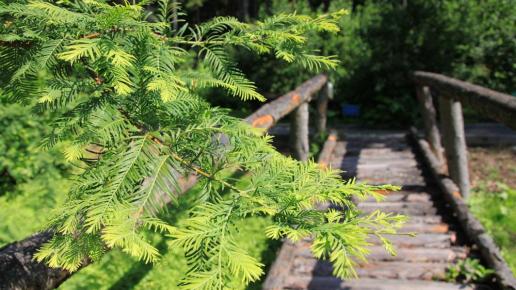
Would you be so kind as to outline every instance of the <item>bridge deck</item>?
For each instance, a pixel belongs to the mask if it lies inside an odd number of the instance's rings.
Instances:
[[[370,199],[357,204],[366,213],[376,209],[408,215],[410,219],[403,230],[417,233],[417,237],[396,236],[390,237],[398,251],[398,256],[390,256],[380,245],[379,241],[371,240],[374,244],[367,264],[360,265],[357,272],[360,279],[345,281],[332,277],[332,268],[328,262],[316,260],[310,253],[310,241],[305,241],[294,245],[289,242],[285,242],[265,284],[265,289],[343,289],[358,290],[448,289],[490,289],[479,285],[465,286],[443,281],[446,269],[451,264],[470,255],[470,249],[461,241],[448,217],[442,215],[438,192],[427,183],[412,151],[402,133],[373,133],[356,135],[346,134],[346,142],[339,142],[332,155],[331,167],[345,169],[344,178],[356,176],[359,181],[375,184],[383,184],[388,183],[402,186],[402,191],[391,193],[380,204]]]

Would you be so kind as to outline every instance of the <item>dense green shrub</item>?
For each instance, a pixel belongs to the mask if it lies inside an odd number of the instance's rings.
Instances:
[[[158,1],[155,6],[147,6],[149,2],[115,4],[101,0],[48,2],[19,0],[0,4],[0,17],[5,23],[0,28],[0,64],[5,72],[0,78],[4,96],[10,100],[29,105],[34,110],[54,115],[51,134],[43,142],[49,149],[63,146],[64,160],[78,168],[65,202],[60,204],[49,225],[55,236],[34,255],[38,261],[73,272],[79,269],[87,260],[98,261],[111,249],[118,249],[147,263],[157,261],[162,254],[149,237],[153,233],[171,238],[170,249],[184,251],[189,269],[180,283],[187,289],[229,289],[236,281],[246,285],[263,275],[263,265],[238,242],[239,223],[252,217],[269,217],[271,224],[263,230],[263,236],[275,240],[286,238],[296,241],[309,237],[313,239],[312,253],[319,258],[328,257],[334,266],[333,274],[343,277],[356,276],[352,266],[365,259],[368,235],[379,236],[388,252],[395,254],[392,245],[383,235],[396,233],[406,217],[376,211],[366,216],[361,215],[350,197],[378,196],[378,191],[399,189],[392,185],[379,186],[343,181],[338,172],[322,169],[312,161],[302,163],[282,155],[272,147],[270,137],[204,100],[202,89],[222,88],[227,94],[243,100],[265,100],[227,54],[227,48],[242,48],[261,54],[274,54],[276,58],[303,66],[305,70],[317,71],[336,67],[335,59],[306,50],[307,35],[314,32],[339,32],[338,19],[344,14],[340,12],[311,17],[297,14],[277,14],[254,24],[243,23],[232,17],[215,18],[200,25],[185,25],[177,31],[170,21],[177,15],[171,14],[170,1]],[[178,203],[178,196],[186,186],[184,177],[195,173],[202,185],[202,191],[184,223],[173,225],[160,216],[169,201]],[[236,186],[234,180],[222,173],[239,169],[249,175],[250,183]],[[321,212],[316,205],[327,202],[347,208],[345,214],[332,210]],[[193,68],[188,62],[193,54],[197,64]]]
[[[337,102],[354,103],[362,106],[361,120],[370,124],[404,127],[416,120],[418,114],[414,88],[410,75],[413,70],[426,70],[448,75],[512,94],[516,89],[516,10],[516,6],[511,0],[493,1],[417,0],[407,1],[405,6],[401,1],[370,0],[351,8],[352,1],[332,0],[329,7],[330,12],[344,8],[352,10],[349,16],[342,19],[340,25],[345,28],[336,35],[322,34],[312,34],[309,39],[311,48],[338,56],[341,66],[331,75],[335,82]],[[265,95],[274,96],[287,91],[310,76],[300,68],[278,64],[270,58],[265,57],[252,61],[246,52],[240,52],[239,57],[243,69],[257,84]],[[324,8],[322,4],[316,9],[305,1],[292,2],[288,1],[274,1],[273,11],[296,11],[302,13],[320,13]]]
[[[0,126],[1,130],[0,147],[0,209],[0,245],[22,238],[41,228],[47,221],[48,217],[45,213],[52,208],[57,201],[63,199],[68,188],[65,177],[70,168],[62,160],[62,155],[56,150],[45,150],[40,147],[40,141],[45,135],[50,133],[48,125],[48,116],[44,114],[33,114],[24,106],[17,104],[7,104],[3,97],[0,101]]]

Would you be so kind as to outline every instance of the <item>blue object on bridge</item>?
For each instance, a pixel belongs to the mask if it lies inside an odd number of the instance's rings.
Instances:
[[[341,104],[341,113],[346,117],[356,117],[360,116],[360,107],[359,105],[347,104]]]

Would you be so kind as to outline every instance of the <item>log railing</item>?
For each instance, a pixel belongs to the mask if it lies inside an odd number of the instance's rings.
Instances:
[[[426,164],[450,205],[454,215],[470,240],[477,245],[481,255],[489,267],[495,270],[498,286],[502,289],[516,289],[516,280],[500,251],[481,223],[472,215],[464,199],[469,194],[469,177],[466,146],[462,110],[462,104],[466,104],[485,116],[503,123],[511,128],[516,129],[516,98],[511,96],[438,74],[425,72],[415,72],[414,77],[417,87],[417,94],[421,105],[425,131],[425,139],[418,139],[416,129],[412,130],[411,136],[415,139],[415,144],[421,153]],[[441,146],[439,129],[437,125],[436,114],[432,98],[432,94],[439,98],[440,122],[445,155]],[[447,165],[450,178],[446,175],[445,166]]]
[[[332,96],[332,86],[326,75],[319,75],[302,84],[294,90],[266,104],[245,119],[246,122],[250,123],[253,127],[269,129],[282,118],[294,111],[294,115],[291,121],[290,140],[290,145],[294,157],[299,160],[304,161],[308,160],[309,140],[308,136],[309,120],[309,116],[308,103],[313,99],[317,92],[321,92],[318,95],[316,125],[317,133],[321,133],[326,131],[327,107],[328,101]]]
[[[257,128],[269,129],[281,119],[294,111],[295,116],[292,118],[291,145],[295,157],[299,160],[306,161],[308,157],[309,140],[308,131],[309,120],[308,113],[308,104],[319,91],[317,110],[317,131],[321,132],[326,130],[326,109],[328,100],[331,96],[331,86],[326,75],[321,74],[305,82],[294,90],[264,105],[254,113],[245,119],[246,122]],[[33,257],[37,250],[52,237],[52,231],[48,230],[33,235],[25,239],[0,248],[0,289],[52,289],[56,288],[73,274],[63,269],[50,268],[46,264],[36,262]],[[178,178],[179,187],[181,191],[178,195],[187,192],[197,181],[197,175],[193,174]],[[165,207],[169,204],[170,198],[163,201]],[[89,266],[90,261],[84,261],[83,267]]]
[[[467,198],[470,188],[466,144],[462,108],[463,104],[474,109],[478,113],[502,123],[513,129],[516,129],[516,98],[509,95],[435,73],[416,71],[413,76],[417,86],[417,94],[422,110],[425,130],[425,136],[432,150],[439,161],[448,168],[448,173],[453,181],[457,184],[463,197]],[[438,97],[440,116],[440,125],[442,132],[442,138],[444,146],[444,154],[441,144],[439,131],[436,119],[436,111],[433,104],[432,93]]]

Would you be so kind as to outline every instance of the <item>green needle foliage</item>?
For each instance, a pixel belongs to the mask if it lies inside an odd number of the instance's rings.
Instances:
[[[50,225],[56,236],[39,251],[36,258],[53,266],[75,271],[88,260],[96,261],[111,248],[118,248],[146,262],[154,262],[161,256],[146,238],[145,231],[159,232],[173,237],[172,247],[185,250],[190,269],[181,283],[187,289],[223,289],[235,278],[247,283],[257,280],[263,273],[263,265],[237,246],[235,222],[256,215],[270,216],[274,224],[264,230],[267,237],[274,239],[288,238],[294,241],[309,238],[314,240],[312,251],[317,257],[330,259],[335,265],[335,274],[341,277],[352,276],[355,261],[365,259],[368,235],[378,235],[389,250],[393,249],[383,235],[395,233],[404,217],[378,213],[362,216],[349,198],[376,195],[376,190],[395,190],[394,186],[372,186],[341,181],[338,171],[323,171],[313,162],[301,163],[280,154],[270,145],[270,138],[219,108],[211,107],[199,94],[201,89],[218,87],[243,100],[265,100],[227,55],[228,48],[239,47],[261,54],[270,53],[285,61],[298,63],[311,70],[330,69],[338,63],[331,57],[320,56],[305,49],[306,34],[313,31],[337,32],[336,22],[346,11],[314,17],[283,13],[251,25],[229,17],[216,18],[201,25],[191,26],[185,23],[176,31],[165,21],[170,18],[168,5],[165,1],[115,4],[100,0],[35,1],[1,3],[0,62],[3,72],[0,80],[6,97],[33,107],[35,112],[52,111],[56,117],[52,123],[52,133],[42,142],[47,146],[62,146],[65,159],[79,168],[65,204],[58,209]],[[183,226],[175,227],[158,218],[161,210],[182,191],[181,182],[190,173],[196,173],[204,184],[200,203],[191,210],[191,216]],[[226,172],[232,170],[248,171],[251,181],[248,185],[235,187]],[[342,212],[317,210],[320,203],[332,203],[346,210]]]

